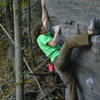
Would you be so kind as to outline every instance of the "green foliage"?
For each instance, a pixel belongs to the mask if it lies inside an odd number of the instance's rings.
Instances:
[[[35,12],[33,16],[34,16],[34,23],[37,24],[41,24],[42,22],[41,21],[41,17],[39,17]]]
[[[5,24],[3,23],[4,21],[4,17],[3,19],[4,15],[4,9],[6,2],[5,4],[5,0],[0,0],[0,24]]]
[[[23,8],[27,6],[28,6],[28,2],[26,2],[22,1],[21,4],[22,9]]]
[[[13,66],[13,61],[9,60],[5,60],[3,64],[4,67],[7,68],[12,68]]]
[[[4,8],[6,3],[5,4],[5,0],[0,0],[0,7]]]
[[[0,17],[2,17],[2,11],[0,11]]]

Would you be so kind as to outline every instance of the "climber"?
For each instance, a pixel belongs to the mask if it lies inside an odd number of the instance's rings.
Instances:
[[[34,30],[33,37],[35,37],[37,41],[37,43],[40,48],[45,54],[48,58],[50,58],[52,63],[54,63],[54,65],[55,69],[61,71],[62,72],[64,72],[65,68],[66,70],[67,74],[66,76],[68,80],[68,84],[70,88],[70,100],[77,100],[76,84],[75,79],[71,71],[71,68],[69,67],[70,57],[71,53],[73,48],[81,46],[89,45],[90,44],[90,40],[91,36],[96,34],[98,33],[94,32],[95,30],[95,26],[96,22],[95,18],[92,19],[90,24],[86,33],[78,34],[72,37],[67,38],[64,43],[62,47],[57,43],[58,36],[60,32],[61,28],[62,27],[58,25],[55,30],[55,32],[54,37],[50,36],[51,32],[47,31],[49,30],[49,24],[46,8],[46,2],[45,0],[41,0],[42,10],[42,21],[43,25],[36,25],[34,29],[32,30]]]

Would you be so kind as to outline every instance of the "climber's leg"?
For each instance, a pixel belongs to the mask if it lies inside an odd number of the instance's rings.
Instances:
[[[65,95],[66,99],[64,100],[78,100],[77,95],[76,82],[75,77],[71,71],[72,70],[67,70],[62,72],[62,71],[57,68],[59,67],[56,67],[56,58],[54,64],[55,65],[55,69],[60,77],[62,81],[63,81],[66,86],[66,94]],[[67,66],[68,65],[64,66],[67,67]],[[70,67],[71,67],[71,66],[70,65]]]
[[[71,53],[73,48],[80,46],[90,45],[89,44],[89,38],[87,33],[82,33],[84,34],[79,34],[66,39],[60,51],[60,53],[56,60],[56,65],[59,69],[63,69],[64,65],[67,64],[65,65],[69,64],[70,58]],[[68,67],[67,65],[66,67]]]
[[[82,34],[80,34],[69,38],[65,40],[65,41],[60,51],[60,53],[58,57],[54,60],[54,65],[57,72],[65,84],[65,86],[66,84],[68,88],[66,89],[70,90],[68,94],[70,99],[71,100],[77,100],[77,96],[76,92],[77,93],[76,89],[76,85],[75,78],[73,74],[70,69],[71,66],[69,64],[70,60],[70,56],[73,48],[76,47],[80,46],[89,45],[89,43],[88,34],[86,33]],[[63,70],[63,73],[62,71],[63,67],[64,69],[66,66],[66,71]]]
[[[69,85],[70,89],[70,95],[71,99],[69,100],[78,100],[77,94],[76,81],[74,76],[71,76]],[[71,73],[71,75],[72,75],[72,74]]]
[[[77,93],[76,85],[75,78],[71,75],[73,74],[69,73],[70,78],[69,83],[68,83],[66,88],[65,97],[66,99],[64,100],[78,100]],[[67,75],[67,77],[68,77],[68,76]]]

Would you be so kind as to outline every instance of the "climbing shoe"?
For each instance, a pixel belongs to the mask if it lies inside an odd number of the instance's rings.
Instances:
[[[100,20],[99,20],[95,17],[93,17],[90,22],[90,24],[88,28],[88,30],[89,30],[93,31],[93,35],[99,35],[100,33]]]

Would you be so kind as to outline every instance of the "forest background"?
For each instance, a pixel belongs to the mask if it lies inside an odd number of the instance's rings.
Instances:
[[[48,68],[47,67],[50,62],[40,50],[35,43],[34,39],[32,36],[32,31],[31,31],[35,24],[41,24],[41,0],[0,0],[0,100],[62,100],[64,99],[64,95],[65,87],[64,85],[57,74],[49,72]]]

